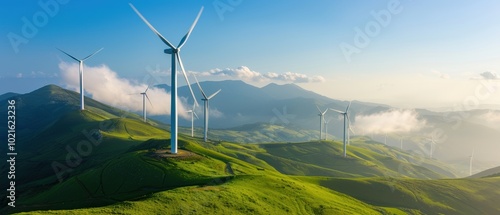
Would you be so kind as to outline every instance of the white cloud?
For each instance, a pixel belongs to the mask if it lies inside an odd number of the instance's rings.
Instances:
[[[299,83],[323,82],[325,82],[325,79],[321,76],[314,76],[310,77],[304,74],[288,72],[282,74],[272,73],[268,73],[264,75],[267,78],[273,80],[288,82]]]
[[[495,111],[491,110],[483,114],[481,114],[473,118],[473,122],[492,128],[499,130],[500,130],[500,113],[499,111]]]
[[[223,117],[223,113],[217,109],[210,109],[209,112],[209,116],[215,118],[219,118]]]
[[[94,67],[85,66],[84,71],[84,86],[85,92],[91,94],[92,98],[100,102],[116,107],[132,111],[142,111],[142,96],[139,94],[147,88],[147,84],[142,84],[134,83],[126,79],[118,77],[117,73],[113,71],[105,65]],[[147,112],[151,115],[157,115],[170,114],[170,94],[161,89],[155,88],[150,88],[147,93],[153,105],[151,106],[147,101]],[[60,62],[59,67],[62,79],[66,82],[68,87],[77,91],[79,87],[78,63],[72,63]],[[181,102],[187,100],[184,98],[178,98],[178,112],[180,116],[187,119],[190,117],[187,113],[188,108]]]
[[[245,66],[241,66],[237,68],[215,69],[209,70],[211,71],[196,73],[200,76],[215,76],[230,79],[238,79],[255,82],[276,81],[280,82],[297,83],[304,83],[323,82],[326,80],[321,76],[309,76],[305,74],[289,72],[283,73],[271,73],[263,74],[259,72],[254,71],[249,68]]]
[[[382,112],[369,115],[359,115],[355,117],[355,121],[354,125],[356,129],[361,131],[365,133],[377,134],[394,133],[406,133],[420,130],[426,125],[426,121],[419,119],[418,113],[413,110],[398,110],[395,109],[384,112]]]
[[[487,80],[496,80],[500,79],[500,77],[497,73],[488,71],[484,72],[483,72],[478,75],[482,76],[480,77]]]

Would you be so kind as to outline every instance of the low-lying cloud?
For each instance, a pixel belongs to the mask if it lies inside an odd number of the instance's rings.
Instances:
[[[134,83],[126,79],[118,77],[117,73],[113,71],[105,65],[94,67],[85,66],[84,71],[84,90],[94,99],[100,102],[116,107],[131,111],[138,112],[142,111],[142,96],[140,93],[145,91],[148,86],[145,84]],[[147,100],[147,115],[170,115],[170,94],[161,89],[155,88],[150,88],[147,93],[153,106]],[[79,91],[79,69],[77,63],[72,63],[62,62],[58,64],[61,72],[61,77],[66,84],[68,88]],[[185,108],[190,106],[186,106],[183,102],[187,98],[178,97],[178,110],[179,116],[187,119],[191,119],[187,112],[191,108]]]
[[[490,80],[496,80],[500,79],[500,77],[497,73],[488,71],[480,73],[480,75],[483,79]]]
[[[195,73],[199,76],[213,76],[231,79],[238,79],[255,82],[276,81],[280,82],[297,83],[306,83],[323,82],[326,80],[321,76],[309,76],[305,74],[289,72],[283,73],[271,73],[263,74],[259,72],[254,71],[249,68],[245,66],[241,66],[237,68],[213,69],[206,72]]]
[[[354,125],[356,129],[365,133],[374,134],[407,133],[417,131],[421,129],[426,125],[426,121],[419,119],[418,113],[413,110],[400,110],[394,109],[387,111],[373,114],[369,115],[358,115],[355,117],[355,121]]]

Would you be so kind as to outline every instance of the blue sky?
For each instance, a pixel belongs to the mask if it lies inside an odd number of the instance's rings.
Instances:
[[[471,96],[477,96],[475,90],[485,81],[491,84],[496,84],[500,70],[500,18],[498,1],[430,1],[390,0],[382,1],[340,0],[336,1],[318,0],[313,1],[243,0],[171,1],[130,1],[170,42],[177,44],[190,26],[201,7],[205,7],[197,26],[182,51],[183,60],[187,70],[200,73],[202,80],[242,79],[259,87],[270,82],[287,83],[294,82],[303,87],[333,98],[384,103],[400,107],[449,107],[464,103]],[[126,1],[61,1],[51,0],[29,1],[10,1],[1,2],[0,12],[2,21],[0,48],[2,57],[0,61],[0,94],[10,91],[26,93],[49,83],[65,85],[59,66],[62,61],[71,62],[69,58],[58,51],[56,46],[78,57],[83,57],[104,46],[104,50],[85,63],[90,67],[105,64],[122,78],[140,81],[146,74],[146,68],[159,66],[163,73],[167,73],[170,66],[169,56],[163,54],[164,45],[147,27],[132,10]],[[37,32],[30,35],[23,35],[24,17],[32,23],[34,17],[38,17]],[[478,98],[481,104],[500,105],[500,98],[494,91],[491,96]],[[40,4],[57,2],[58,10],[49,15]],[[370,40],[356,47],[357,28]],[[14,34],[25,38],[27,42],[14,47],[10,39]],[[357,48],[357,52],[347,56],[342,49],[342,44],[348,44]],[[388,12],[391,18],[382,23],[372,14],[379,14]],[[239,73],[243,65],[246,73]],[[249,73],[255,78],[246,78]],[[297,75],[302,79],[291,79]]]

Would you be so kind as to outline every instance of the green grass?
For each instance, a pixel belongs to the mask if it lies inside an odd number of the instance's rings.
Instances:
[[[32,138],[33,144],[20,156],[17,165],[19,180],[17,205],[13,212],[2,208],[1,213],[24,212],[28,214],[261,214],[433,214],[437,213],[454,214],[498,213],[495,201],[500,195],[500,179],[494,177],[486,179],[428,180],[456,176],[446,165],[436,161],[423,158],[361,138],[353,138],[348,150],[348,158],[342,158],[342,143],[333,141],[290,143],[242,144],[221,141],[205,143],[198,138],[193,138],[183,135],[179,135],[179,148],[195,154],[185,158],[158,158],[152,155],[155,151],[169,149],[170,134],[153,123],[144,123],[135,114],[124,114],[119,110],[92,101],[86,111],[67,111]],[[65,163],[68,153],[67,148],[76,149],[81,141],[87,138],[82,132],[96,129],[103,136],[102,142],[91,150],[63,181],[59,184],[51,167],[53,161]],[[272,138],[299,134],[279,133],[280,127],[270,125],[263,128],[274,132]],[[269,134],[250,131],[246,135],[254,135],[256,142]],[[245,137],[228,131],[225,135],[235,135],[234,139]],[[230,165],[235,175],[230,174],[226,169]]]
[[[388,211],[404,214],[395,208],[388,209],[372,206],[345,195],[325,189],[319,186],[282,176],[283,177],[260,175],[248,175],[246,176],[237,176],[221,185],[189,186],[156,193],[137,201],[125,201],[103,207],[84,209],[52,211],[36,212],[30,212],[30,214],[108,214],[112,213],[123,214],[339,214],[382,214]]]
[[[370,204],[385,207],[397,208],[407,211],[414,211],[418,210],[423,213],[428,214],[497,214],[500,210],[500,205],[496,204],[500,193],[500,178],[470,179],[453,179],[431,180],[391,178],[361,178],[353,179],[331,178],[313,178],[301,177],[302,180],[322,185],[331,189],[348,195]]]

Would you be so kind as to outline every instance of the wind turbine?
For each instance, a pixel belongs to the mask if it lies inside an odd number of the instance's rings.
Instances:
[[[470,158],[469,163],[469,176],[473,175],[472,174],[473,159],[474,154],[474,150],[473,148],[471,156],[468,158]]]
[[[318,116],[320,116],[320,141],[321,141],[323,137],[322,133],[323,127],[322,129],[324,118],[325,115],[328,110],[328,107],[325,111],[321,111],[319,107],[316,105],[317,108],[319,112]]]
[[[351,104],[350,102],[345,111],[342,111],[330,108],[330,110],[334,111],[343,115],[344,119],[344,123],[343,140],[343,156],[346,157],[347,146],[347,142],[349,139],[349,130],[354,133],[351,128],[350,126],[349,109]]]
[[[148,100],[151,105],[152,105],[152,104],[147,94],[147,92],[149,88],[149,85],[144,92],[140,93],[142,95],[143,99],[143,121],[145,122],[147,121],[146,114],[147,111],[145,110],[147,109],[146,106],[146,99]]]
[[[436,143],[434,136],[431,136],[431,138],[427,138],[430,142],[429,141],[430,147],[430,154],[429,156],[431,160],[433,158],[434,146]]]
[[[187,111],[189,113],[191,113],[191,137],[194,137],[194,118],[195,116],[198,120],[199,118],[195,111],[195,106],[193,103],[193,107],[192,109]]]
[[[221,91],[221,89],[220,89],[211,95],[209,96],[206,95],[202,89],[200,84],[195,75],[193,73],[193,75],[203,97],[202,99],[204,102],[204,142],[207,142],[208,136],[208,127],[209,109],[209,100],[211,99]]]
[[[331,120],[330,118],[329,120],[325,120],[324,124],[325,128],[325,140],[327,140],[327,134],[328,136],[327,128],[328,124]]]
[[[142,15],[130,2],[129,5],[136,13],[145,23],[169,48],[164,50],[164,53],[171,55],[171,154],[177,154],[178,119],[177,104],[177,79],[176,60],[178,61],[192,96],[196,105],[197,104],[194,94],[192,90],[180,56],[181,49],[185,44],[196,24],[204,8],[202,7],[193,23],[190,28],[186,34],[181,40],[178,46],[176,47],[171,43],[156,30]]]
[[[81,104],[81,110],[84,110],[84,89],[83,72],[83,62],[91,57],[102,50],[103,48],[100,49],[93,53],[82,59],[79,59],[58,48],[57,49],[65,54],[76,61],[80,62],[79,63],[79,72],[80,86]]]

